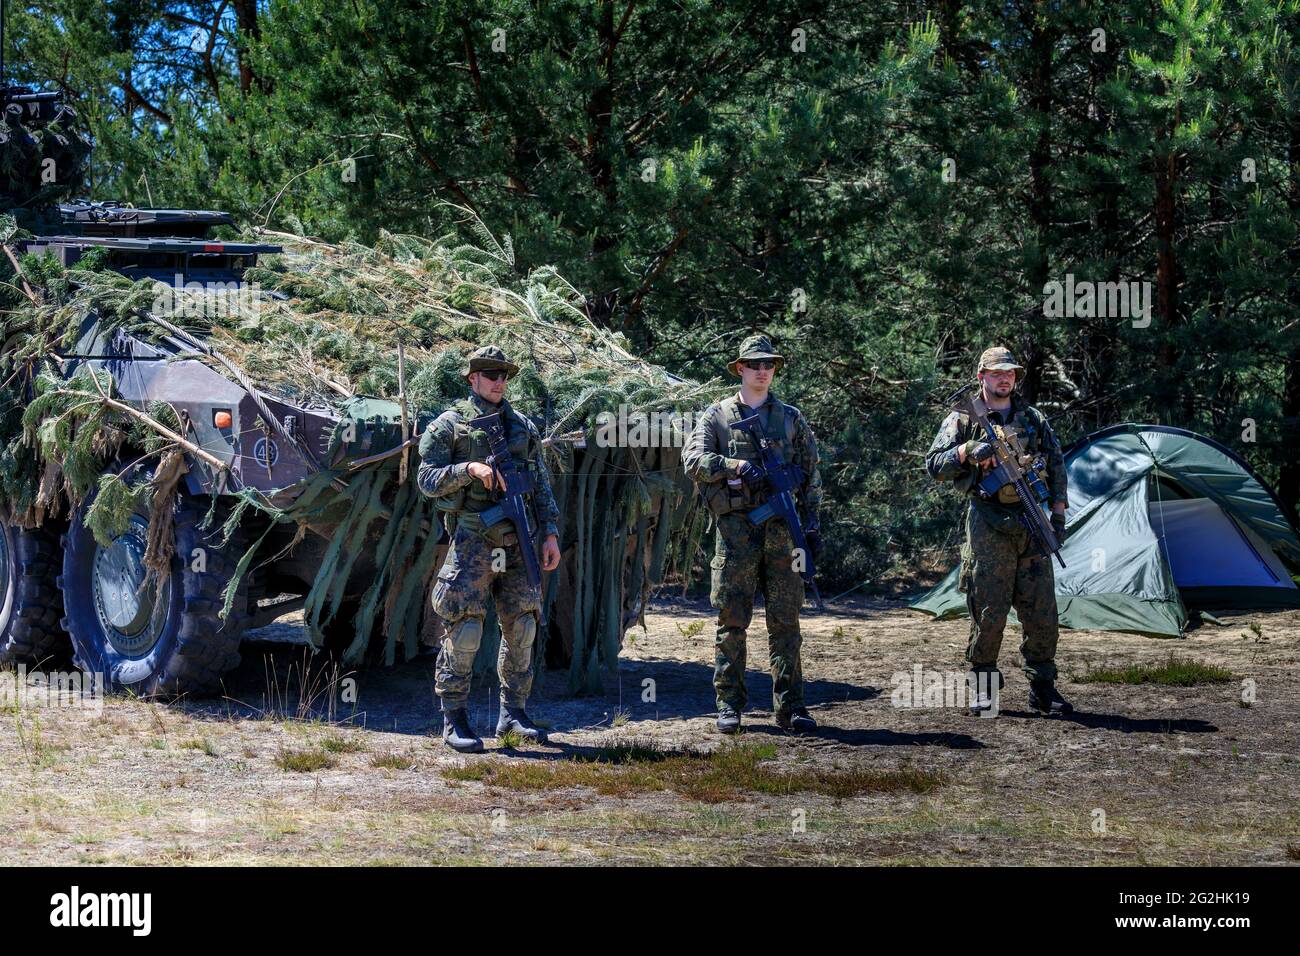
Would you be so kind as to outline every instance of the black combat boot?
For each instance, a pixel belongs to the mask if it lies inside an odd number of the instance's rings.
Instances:
[[[444,713],[444,725],[442,735],[444,742],[455,750],[462,753],[478,753],[483,751],[484,747],[483,742],[472,730],[466,709],[460,708],[455,710]]]
[[[548,737],[542,729],[532,722],[522,707],[516,708],[503,705],[496,729],[496,735],[499,739],[506,732],[513,731],[523,737],[527,741],[542,744],[548,743]]]
[[[783,729],[797,734],[810,733],[817,729],[817,723],[811,716],[806,708],[800,707],[787,712],[778,711],[775,716],[776,724]]]
[[[741,717],[739,712],[728,705],[724,705],[718,709],[717,727],[720,733],[729,735],[739,733],[741,726]]]
[[[1028,698],[1028,703],[1030,708],[1046,715],[1055,716],[1067,715],[1073,713],[1074,708],[1057,690],[1053,680],[1036,680],[1031,682],[1031,686]]]
[[[972,716],[985,717],[996,717],[1000,690],[1004,685],[1004,677],[996,667],[983,666],[974,668],[970,671],[971,691],[971,701],[969,711]]]

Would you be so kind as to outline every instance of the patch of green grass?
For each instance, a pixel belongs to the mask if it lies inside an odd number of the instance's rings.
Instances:
[[[715,803],[738,799],[745,793],[776,795],[809,792],[840,798],[869,793],[907,792],[928,793],[947,782],[941,775],[909,768],[897,770],[859,769],[838,770],[813,767],[785,770],[767,764],[778,754],[774,744],[740,744],[723,746],[713,751],[663,750],[650,743],[627,741],[574,759],[520,763],[480,761],[443,772],[451,780],[472,781],[511,790],[555,790],[586,786],[603,795],[622,796],[658,791],[671,791],[698,802]]]
[[[323,737],[319,742],[319,747],[325,751],[336,754],[345,753],[354,753],[364,749],[361,742],[338,733],[332,733]]]
[[[524,735],[513,729],[509,729],[501,733],[497,737],[498,747],[502,749],[518,749],[525,745],[527,739]]]
[[[371,759],[370,764],[373,768],[400,770],[407,770],[414,766],[414,761],[408,754],[394,753],[375,754]]]
[[[297,772],[311,772],[334,767],[337,762],[335,757],[321,749],[313,748],[299,750],[290,750],[282,749],[276,754],[274,761],[281,770]]]
[[[703,631],[707,623],[698,619],[685,626],[679,622],[674,622],[677,629],[682,636],[688,640],[692,640],[698,637]]]
[[[185,741],[179,744],[179,748],[198,750],[211,757],[219,756],[218,750],[209,738],[206,736]]]
[[[1078,683],[1105,683],[1134,685],[1147,684],[1187,687],[1205,684],[1228,683],[1237,679],[1233,673],[1222,667],[1188,658],[1180,658],[1171,654],[1167,660],[1158,664],[1136,664],[1125,667],[1102,667],[1094,669],[1090,666],[1085,673],[1074,678]]]

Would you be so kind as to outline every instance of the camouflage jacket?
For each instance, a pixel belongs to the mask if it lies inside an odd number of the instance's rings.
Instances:
[[[530,497],[534,515],[542,536],[558,535],[559,514],[543,459],[540,432],[532,422],[515,412],[506,399],[497,406],[472,393],[469,398],[458,402],[431,422],[421,437],[419,448],[421,460],[416,483],[424,494],[439,500],[439,508],[456,515],[482,511],[492,505],[493,497],[469,471],[469,463],[485,461],[489,453],[484,433],[470,430],[468,422],[473,418],[500,410],[505,418],[510,452],[521,472],[529,472],[534,476],[535,490]]]
[[[734,431],[730,424],[757,411],[769,436],[780,445],[783,460],[792,461],[803,471],[804,479],[798,495],[805,530],[818,530],[822,490],[816,444],[811,428],[802,413],[795,407],[781,402],[770,391],[766,401],[756,410],[743,405],[737,393],[709,407],[697,421],[682,454],[682,462],[687,475],[693,480],[715,514],[756,507],[764,498],[746,488],[728,490],[727,479],[735,479],[743,461],[759,461],[759,454],[746,433]]]
[[[983,431],[963,413],[951,412],[943,422],[925,458],[926,471],[936,480],[953,482],[957,489],[972,496],[978,506],[999,524],[1005,524],[1007,518],[1019,512],[1019,504],[1005,504],[996,500],[982,498],[978,493],[977,466],[969,461],[963,464],[959,459],[958,448],[969,441],[984,441]],[[1068,479],[1060,444],[1042,413],[1013,394],[1011,408],[1005,411],[990,410],[990,422],[1016,433],[1027,454],[1042,457],[1045,465],[1043,477],[1050,494],[1050,504],[1067,503]]]

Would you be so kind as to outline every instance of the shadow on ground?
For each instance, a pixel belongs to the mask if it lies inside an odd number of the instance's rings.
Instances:
[[[304,644],[254,640],[243,645],[241,665],[225,679],[223,697],[207,700],[181,700],[173,703],[198,720],[284,716],[321,720],[415,735],[438,733],[442,724],[434,689],[434,659],[431,655],[388,668],[344,669],[322,655],[313,656]],[[632,729],[641,721],[684,721],[716,714],[712,683],[712,666],[697,662],[657,658],[621,660],[619,672],[604,675],[602,695],[569,696],[567,670],[548,670],[539,675],[529,706],[530,714],[556,733],[613,727],[615,721]],[[881,689],[829,680],[808,680],[805,684],[805,701],[814,712],[824,704],[876,699]],[[496,680],[475,678],[469,709],[472,723],[481,732],[490,732],[498,714]],[[771,675],[750,668],[747,678],[750,710],[758,719],[770,719]],[[951,734],[896,734],[897,742],[928,743]],[[883,732],[867,743],[889,743],[889,735]]]
[[[254,719],[270,716],[317,720],[416,736],[439,735],[442,721],[434,691],[434,657],[426,656],[391,667],[343,669],[323,655],[313,655],[300,640],[300,628],[282,624],[264,628],[241,648],[242,665],[226,679],[223,698],[172,702],[194,719]],[[530,716],[556,734],[606,730],[619,726],[634,736],[639,723],[670,730],[673,723],[714,717],[711,661],[660,657],[622,658],[617,672],[604,675],[602,694],[571,697],[567,669],[548,670],[538,675],[529,707]],[[955,750],[983,749],[985,744],[968,733],[899,731],[867,728],[837,728],[825,710],[829,705],[877,700],[884,691],[873,685],[814,679],[805,682],[805,701],[821,725],[815,739],[850,746],[932,746]],[[1000,719],[1059,720],[1085,727],[1129,734],[1213,733],[1220,729],[1208,721],[1192,719],[1134,718],[1116,714],[1077,712],[1065,718],[1045,718],[1029,712],[1002,709]],[[747,675],[749,707],[745,714],[745,730],[752,735],[787,735],[771,722],[771,676],[751,665]],[[472,725],[484,736],[492,735],[499,712],[495,678],[475,679],[469,707]],[[520,751],[522,757],[598,757],[602,748],[563,743],[543,750]],[[706,642],[683,647],[683,658],[711,656]],[[665,608],[665,615],[698,616],[698,607]],[[684,734],[698,734],[699,726],[682,728]],[[751,656],[751,664],[762,665],[764,658]]]

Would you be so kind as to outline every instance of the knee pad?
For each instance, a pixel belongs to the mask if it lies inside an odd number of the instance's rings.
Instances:
[[[530,651],[535,640],[538,625],[537,616],[533,613],[525,613],[515,622],[515,641],[520,652]]]
[[[457,670],[464,669],[461,665],[472,667],[474,658],[480,645],[483,631],[483,618],[467,617],[452,625],[445,636],[451,653],[457,664]]]

